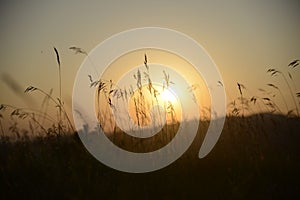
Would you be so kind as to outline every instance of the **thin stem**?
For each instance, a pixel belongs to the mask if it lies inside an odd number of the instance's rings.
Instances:
[[[59,110],[59,121],[58,126],[59,134],[61,133],[61,129],[62,117],[62,99],[61,95],[62,97],[62,93],[61,78],[61,68],[59,63],[59,105],[60,103]]]
[[[298,91],[296,86],[295,82],[290,74],[289,72],[289,74],[290,78],[293,84],[294,90],[297,91]],[[300,105],[300,101],[298,97],[297,99],[299,107]]]
[[[59,135],[61,132],[62,115],[61,117],[62,110],[62,102],[61,93],[62,95],[61,89],[62,91],[61,82],[61,68],[60,57],[58,51],[55,47],[53,47],[55,52],[58,65],[59,79],[59,123],[58,121]]]
[[[43,125],[38,122],[35,118],[33,114],[32,116],[29,115],[32,120],[39,126],[40,126],[40,127],[46,134],[47,135],[48,134],[47,130],[43,127]]]
[[[49,115],[42,112],[38,110],[27,108],[18,108],[18,107],[7,104],[2,104],[3,106],[8,107],[12,109],[19,109],[17,110],[22,111],[29,114],[33,114],[33,113],[38,116],[40,117],[44,117],[46,119],[50,122],[55,122],[55,119]]]
[[[244,117],[244,99],[242,94],[241,95],[242,110],[242,117]]]
[[[283,100],[287,110],[288,113],[289,111],[289,109],[286,101],[283,94],[282,93],[280,89],[278,89],[279,92]]]
[[[4,136],[4,131],[2,123],[2,120],[0,118],[0,125],[2,136]]]
[[[280,73],[285,81],[287,85],[291,95],[293,102],[296,107],[297,116],[299,117],[300,116],[299,113],[298,107],[296,102],[294,98],[294,96],[291,88],[284,74],[280,72]]]
[[[67,120],[69,125],[73,132],[74,130],[75,132],[75,130],[68,115],[63,106],[62,104],[61,106],[61,103],[56,101],[53,97],[44,91],[38,88],[36,88],[36,90],[47,96],[52,102],[59,107],[61,112],[63,112]],[[60,125],[59,126],[60,128]]]

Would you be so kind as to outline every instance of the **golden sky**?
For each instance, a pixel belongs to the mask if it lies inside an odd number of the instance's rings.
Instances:
[[[300,14],[300,4],[297,0],[281,1],[276,0],[272,1],[183,1],[176,0],[146,1],[142,0],[136,1],[57,1],[36,1],[32,0],[22,1],[7,0],[0,3],[0,25],[1,29],[0,70],[1,79],[0,84],[1,92],[0,103],[7,103],[19,106],[34,106],[31,102],[41,102],[41,96],[33,95],[31,99],[21,94],[19,90],[12,86],[12,82],[24,89],[31,84],[47,91],[54,88],[54,95],[58,96],[58,77],[57,66],[53,46],[59,50],[62,64],[62,72],[63,98],[67,107],[70,111],[73,85],[77,71],[84,59],[84,55],[76,55],[69,50],[69,46],[79,46],[88,52],[101,42],[112,35],[132,28],[154,26],[173,29],[188,35],[194,39],[205,48],[219,68],[229,99],[238,98],[237,82],[244,84],[249,91],[248,95],[259,95],[258,88],[268,88],[265,84],[271,82],[282,88],[288,104],[292,106],[292,101],[288,97],[288,92],[286,86],[279,77],[271,78],[266,74],[266,70],[271,67],[287,72],[289,62],[300,58],[300,28],[299,24]],[[294,77],[296,86],[300,87],[300,72],[299,67],[290,71]],[[283,106],[279,98],[277,103]]]

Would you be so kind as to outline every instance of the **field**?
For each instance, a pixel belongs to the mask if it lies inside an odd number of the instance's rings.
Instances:
[[[207,128],[208,122],[201,122],[199,133],[193,144],[185,154],[171,165],[158,171],[142,174],[132,174],[117,171],[105,166],[92,157],[86,150],[76,134],[41,137],[30,140],[25,138],[21,138],[15,142],[11,142],[2,137],[0,149],[1,171],[0,175],[1,185],[1,199],[19,198],[34,199],[91,199],[95,198],[150,199],[156,198],[160,199],[187,198],[197,199],[201,198],[220,199],[288,199],[300,197],[299,179],[300,157],[299,147],[300,143],[300,118],[288,118],[282,115],[262,114],[245,117],[227,117],[221,137],[212,152],[202,160],[197,157],[199,148],[203,138],[201,132]]]
[[[177,160],[169,166],[154,172],[138,174],[117,171],[104,165],[93,157],[85,148],[76,132],[65,108],[62,96],[60,56],[58,50],[54,48],[57,60],[59,75],[59,98],[53,97],[52,90],[48,93],[37,87],[30,86],[25,89],[25,93],[38,92],[44,96],[41,110],[34,111],[5,104],[0,104],[0,124],[1,128],[0,149],[0,199],[109,199],[203,199],[300,199],[300,153],[299,149],[300,141],[299,92],[296,90],[296,86],[290,71],[287,78],[286,73],[272,68],[266,72],[272,77],[277,76],[281,77],[289,92],[293,105],[287,105],[286,101],[288,97],[283,95],[279,87],[272,83],[266,84],[271,91],[261,89],[262,95],[250,96],[245,86],[237,82],[237,90],[241,95],[228,104],[226,120],[221,136],[212,151],[203,159],[198,159],[198,153],[211,119],[207,118],[199,119],[199,126],[197,136],[187,151]],[[97,116],[101,127],[110,131],[107,135],[112,142],[125,149],[135,152],[148,152],[158,149],[170,141],[176,132],[179,122],[174,118],[175,114],[171,104],[165,109],[171,116],[172,123],[166,124],[161,133],[154,139],[141,141],[126,137],[115,125],[111,120],[112,116],[107,108],[113,108],[112,99],[115,94],[123,99],[134,98],[134,112],[137,124],[145,125],[148,119],[145,113],[148,108],[144,92],[140,70],[135,77],[137,95],[132,91],[117,89],[111,81],[95,80],[90,76],[90,86],[97,89],[97,104],[100,100],[108,105],[98,108]],[[145,54],[146,83],[143,83],[154,97],[151,102],[157,101],[155,89],[152,84]],[[285,108],[279,107],[274,99],[276,95],[281,97]],[[299,60],[295,60],[287,66],[294,68],[299,64]],[[164,72],[166,87],[170,84],[169,75]],[[51,115],[47,111],[48,107],[57,112],[56,117]],[[18,126],[23,123],[28,125],[27,130]],[[76,47],[70,47],[77,51],[86,52]],[[3,126],[7,121],[11,122],[8,127]],[[193,123],[190,118],[186,123]],[[43,123],[48,122],[48,127]],[[223,86],[222,82],[218,83]]]

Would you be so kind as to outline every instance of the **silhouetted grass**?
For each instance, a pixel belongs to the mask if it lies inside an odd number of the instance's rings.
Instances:
[[[260,89],[264,95],[248,95],[246,87],[242,83],[237,83],[240,96],[229,104],[229,110],[221,136],[211,153],[203,159],[198,159],[198,153],[211,119],[200,121],[198,133],[193,143],[184,155],[167,167],[151,173],[137,174],[124,173],[110,168],[97,161],[84,147],[74,129],[63,104],[61,90],[61,83],[59,83],[60,90],[58,99],[52,96],[52,90],[48,93],[38,87],[30,86],[24,92],[39,92],[44,95],[44,99],[58,109],[59,114],[57,118],[51,116],[46,112],[20,108],[5,104],[0,104],[0,126],[1,130],[0,145],[0,199],[105,199],[109,198],[136,199],[202,199],[206,198],[213,199],[295,199],[300,198],[300,153],[299,149],[300,141],[300,121],[297,104],[295,99],[300,97],[299,92],[293,91],[283,73],[274,69],[268,69],[272,76],[280,74],[283,78],[293,99],[294,107],[290,109],[285,101],[287,112],[281,111],[267,90]],[[171,141],[178,128],[179,122],[163,126],[162,131],[149,140],[136,140],[126,137],[122,131],[115,126],[112,130],[112,134],[108,135],[109,139],[117,145],[127,150],[135,152],[146,152],[158,149]],[[130,98],[134,93],[132,88],[121,90],[110,80],[95,80],[89,75],[90,87],[96,87],[98,96],[103,95],[108,107],[113,107],[111,99],[114,95],[120,95],[120,98]],[[148,117],[144,114],[145,106],[141,74],[139,70],[135,76],[138,94],[135,107],[138,123],[144,124]],[[145,55],[144,63],[146,70],[144,74],[148,91],[153,95],[152,106],[157,100],[157,92],[152,85],[147,56]],[[106,110],[103,115],[98,111],[98,118],[101,126],[105,126],[110,117]],[[168,74],[164,70],[164,89],[172,83]],[[7,130],[3,128],[3,120],[9,120],[3,116],[8,113],[11,124]],[[268,86],[273,88],[285,99],[279,87],[269,82]],[[20,121],[28,123],[28,130],[20,129],[18,125]],[[61,81],[60,62],[58,51],[54,47],[59,67],[59,81]],[[70,47],[76,52],[88,56],[85,51],[77,47]],[[5,131],[15,134],[17,140],[12,140]],[[300,63],[296,60],[288,65],[294,68]],[[258,115],[253,112],[257,106],[261,112]],[[50,127],[44,125],[44,121],[51,123]],[[224,85],[219,81],[219,87]],[[262,113],[263,107],[266,113]]]
[[[13,142],[2,139],[0,146],[0,161],[1,199],[15,198],[38,199],[60,199],[123,198],[163,199],[168,198],[208,198],[213,199],[217,198],[226,199],[238,198],[249,199],[295,198],[300,195],[299,180],[300,176],[299,169],[300,165],[299,154],[300,137],[299,132],[300,118],[290,118],[280,115],[261,114],[247,117],[227,117],[223,132],[216,146],[208,156],[200,160],[197,155],[209,122],[201,122],[198,134],[192,145],[184,155],[171,165],[158,171],[144,174],[131,174],[117,171],[105,166],[92,157],[86,150],[76,134],[38,137],[32,140],[24,138]]]

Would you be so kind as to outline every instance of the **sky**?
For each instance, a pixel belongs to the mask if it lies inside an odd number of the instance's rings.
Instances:
[[[130,1],[113,0],[107,1],[68,1],[64,0],[42,1],[28,0],[24,1],[4,0],[0,2],[0,47],[0,86],[1,92],[0,103],[10,104],[20,107],[33,107],[40,104],[42,96],[33,94],[29,95],[22,92],[27,86],[32,85],[47,91],[54,89],[54,96],[58,96],[58,76],[57,65],[53,47],[57,48],[61,56],[62,72],[63,99],[68,110],[71,109],[73,83],[78,69],[86,56],[69,51],[70,46],[78,46],[88,52],[105,39],[122,31],[134,28],[153,26],[173,29],[191,37],[204,47],[218,67],[223,79],[229,101],[239,96],[237,82],[242,83],[247,89],[248,96],[259,95],[258,87],[272,90],[265,85],[272,82],[281,88],[289,107],[293,109],[293,103],[289,96],[288,89],[280,77],[271,77],[265,73],[268,68],[275,68],[284,72],[290,72],[294,77],[296,89],[300,89],[300,71],[299,67],[292,70],[286,66],[295,59],[300,59],[300,22],[300,2],[295,0],[233,1],[203,1],[199,0],[191,1],[168,0],[152,1]],[[284,109],[282,101],[276,97],[277,104]]]

